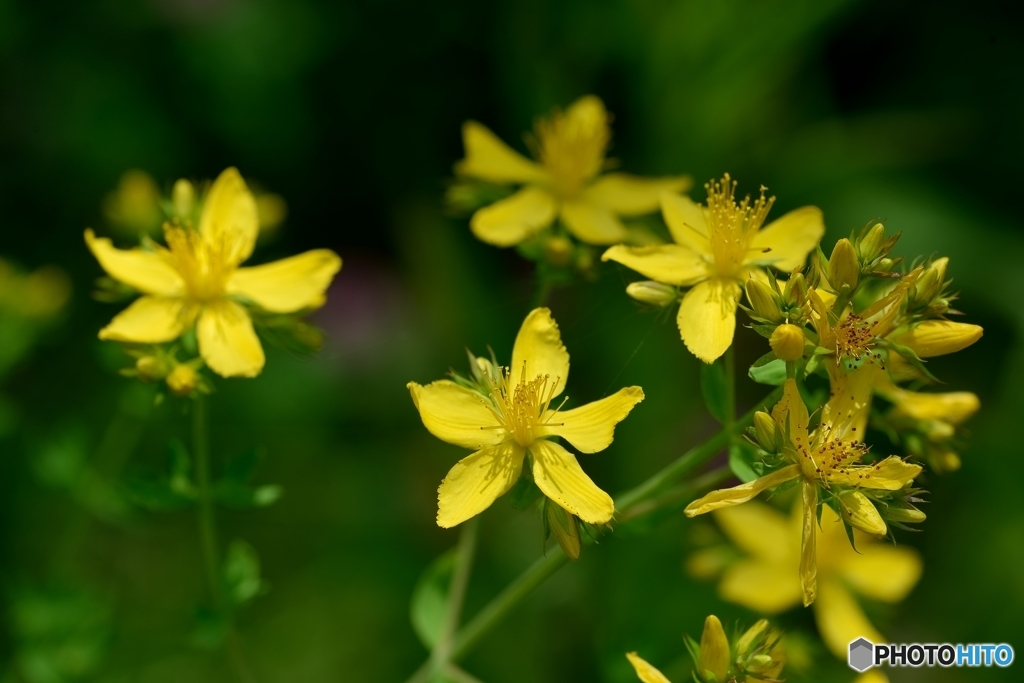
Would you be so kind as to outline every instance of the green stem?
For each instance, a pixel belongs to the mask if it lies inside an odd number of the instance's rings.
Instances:
[[[198,501],[198,522],[202,557],[210,599],[219,612],[224,609],[224,598],[219,579],[219,568],[218,547],[215,514],[210,483],[210,464],[206,402],[204,396],[199,396],[193,401],[192,422],[193,452],[196,464],[196,470]]]
[[[734,345],[730,345],[725,354],[726,392],[726,407],[725,422],[724,426],[729,433],[729,442],[731,446],[736,436],[735,427],[736,394],[735,361]]]
[[[550,297],[553,287],[550,276],[549,278],[544,269],[539,267],[537,273],[537,280],[536,289],[531,307],[531,310],[541,307],[546,306]]]
[[[198,521],[201,551],[208,588],[214,608],[226,621],[226,646],[228,658],[235,675],[241,683],[255,683],[255,679],[246,662],[239,635],[219,577],[220,558],[218,552],[218,543],[215,512],[210,477],[210,456],[207,406],[205,397],[199,395],[194,399],[192,409],[192,424],[193,454],[195,459],[198,506]]]
[[[449,661],[455,634],[458,628],[476,548],[479,529],[479,514],[463,524],[460,535],[456,565],[451,582],[447,607],[441,633],[431,657],[432,671],[438,671]]]
[[[695,491],[701,491],[715,488],[734,476],[728,465],[724,465],[694,478],[691,482],[672,489],[665,493],[632,506],[628,511],[621,514],[617,520],[620,526],[653,513],[677,506],[683,502],[687,502]]]

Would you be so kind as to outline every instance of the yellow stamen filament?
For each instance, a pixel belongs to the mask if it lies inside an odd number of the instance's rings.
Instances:
[[[587,182],[602,170],[605,155],[611,136],[610,128],[606,117],[601,120],[585,120],[579,116],[571,117],[557,110],[548,118],[538,120],[535,125],[536,145],[535,155],[550,174],[554,191],[561,197],[569,199],[577,196]]]
[[[726,173],[721,181],[713,181],[705,185],[708,194],[707,203],[707,216],[710,233],[708,237],[718,274],[727,277],[736,276],[743,265],[750,250],[750,241],[763,224],[774,202],[775,197],[765,198],[766,187],[761,186],[759,198],[752,202],[749,194],[738,204],[735,199],[736,182]]]
[[[163,252],[184,280],[190,298],[199,301],[207,301],[224,295],[227,279],[236,266],[230,258],[226,237],[221,244],[212,244],[195,230],[167,225],[165,229],[165,235],[169,250]]]
[[[527,368],[524,362],[519,381],[513,382],[509,368],[501,368],[499,376],[495,382],[488,378],[490,390],[490,401],[484,402],[500,424],[491,427],[484,427],[480,429],[503,429],[521,446],[527,447],[536,439],[536,428],[561,425],[553,419],[569,397],[565,397],[557,407],[550,409],[558,381],[558,377],[551,383],[549,375],[539,375],[527,382]]]

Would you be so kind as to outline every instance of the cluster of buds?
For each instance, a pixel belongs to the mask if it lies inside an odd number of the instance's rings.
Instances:
[[[179,361],[177,357],[178,348],[157,345],[143,348],[126,347],[126,352],[136,360],[133,367],[121,370],[122,375],[136,378],[145,383],[159,383],[171,394],[181,398],[191,397],[197,393],[208,394],[212,392],[212,385],[202,372],[203,362],[201,358],[196,358],[183,362]],[[163,399],[163,391],[156,396],[158,401]]]
[[[731,640],[727,636],[719,619],[714,615],[709,615],[706,619],[699,644],[688,636],[683,636],[686,646],[694,662],[693,679],[699,683],[778,683],[786,660],[780,633],[772,627],[766,619],[762,619],[744,632]],[[634,651],[626,655],[641,681],[645,683],[667,683],[668,679],[658,670],[638,656]]]

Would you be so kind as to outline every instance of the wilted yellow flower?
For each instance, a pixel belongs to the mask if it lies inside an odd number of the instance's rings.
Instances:
[[[790,271],[801,266],[824,233],[822,214],[818,208],[808,206],[790,212],[761,228],[775,199],[762,195],[752,203],[749,196],[737,203],[735,197],[736,183],[726,174],[722,180],[707,184],[707,206],[701,206],[682,196],[667,193],[662,196],[662,211],[676,244],[639,247],[617,245],[606,251],[601,259],[616,261],[652,279],[669,285],[691,287],[682,300],[677,319],[681,336],[689,351],[708,364],[722,355],[732,343],[736,324],[735,315],[742,286],[750,277],[764,277],[764,268],[771,266],[782,271]]]
[[[661,192],[681,192],[689,187],[690,179],[685,176],[650,179],[619,173],[600,174],[607,166],[605,156],[611,135],[608,114],[602,101],[594,96],[584,96],[563,112],[556,110],[551,116],[536,122],[533,150],[536,162],[529,160],[509,147],[482,124],[470,120],[463,126],[463,135],[466,157],[455,165],[456,174],[502,184],[520,184],[524,187],[509,197],[476,211],[469,222],[474,234],[484,242],[503,247],[515,245],[548,226],[558,217],[576,238],[590,244],[611,244],[624,241],[628,235],[619,217],[639,215],[656,211]]]
[[[453,467],[439,487],[437,524],[450,528],[482,512],[516,483],[527,458],[532,464],[532,477],[541,492],[564,509],[587,523],[598,524],[609,522],[614,512],[613,500],[586,475],[570,452],[548,437],[561,437],[584,453],[595,453],[610,446],[615,427],[644,396],[640,387],[627,387],[603,399],[567,411],[552,402],[563,393],[569,369],[569,356],[561,341],[559,330],[548,309],[538,307],[527,316],[515,340],[510,368],[494,368],[489,361],[477,359],[486,394],[445,379],[423,386],[413,382],[407,385],[424,424],[433,435],[449,443],[476,450]]]
[[[869,363],[849,374],[834,373],[832,379],[832,397],[822,410],[821,424],[809,434],[810,416],[793,379],[786,380],[782,398],[772,411],[772,417],[789,440],[782,448],[782,456],[789,463],[753,481],[731,488],[712,492],[688,505],[684,513],[691,517],[749,501],[761,492],[795,479],[800,480],[803,511],[803,541],[799,570],[805,606],[813,603],[816,596],[816,511],[824,494],[838,496],[844,506],[844,519],[858,528],[884,534],[887,526],[873,504],[860,490],[901,491],[921,472],[921,467],[893,455],[875,464],[862,464],[867,448],[856,436],[863,433],[869,409],[872,384],[877,368]]]
[[[155,245],[148,249],[119,250],[107,238],[97,238],[90,229],[84,234],[88,246],[109,275],[144,294],[99,332],[100,339],[139,343],[160,343],[174,340],[195,324],[200,356],[213,371],[225,377],[258,375],[264,364],[264,353],[245,305],[252,305],[272,313],[292,313],[322,305],[326,288],[342,265],[339,256],[327,249],[315,250],[268,264],[243,269],[239,265],[250,257],[259,231],[255,201],[238,171],[230,167],[219,176],[207,194],[197,229],[168,224],[164,227],[168,248]]]
[[[814,605],[814,614],[824,642],[835,655],[845,659],[849,643],[860,636],[877,643],[886,641],[868,621],[853,594],[884,602],[893,603],[903,600],[920,578],[922,563],[916,551],[906,547],[876,542],[876,537],[855,531],[856,551],[851,547],[841,520],[828,505],[822,507],[821,527],[817,549],[819,596]],[[748,505],[717,510],[714,517],[725,533],[748,557],[738,561],[725,571],[719,584],[721,598],[765,614],[777,614],[800,604],[803,591],[800,581],[793,569],[801,562],[804,515],[798,504],[790,518],[767,505],[756,502]]]

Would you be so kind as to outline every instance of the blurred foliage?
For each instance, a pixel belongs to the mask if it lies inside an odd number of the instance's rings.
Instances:
[[[0,256],[0,580],[8,616],[0,646],[2,681],[221,681],[228,677],[221,657],[197,645],[216,641],[218,624],[196,630],[204,590],[185,451],[167,450],[189,427],[179,400],[154,405],[152,388],[117,374],[132,361],[95,337],[114,309],[87,296],[100,272],[81,241],[86,225],[116,236],[117,222],[150,220],[109,199],[129,169],[144,169],[163,195],[177,178],[211,177],[230,164],[279,197],[279,226],[254,257],[261,262],[316,246],[336,249],[346,263],[316,321],[327,333],[319,356],[270,351],[266,372],[256,381],[221,381],[211,398],[215,476],[223,502],[256,509],[221,514],[222,535],[233,543],[222,575],[237,603],[240,640],[260,681],[402,680],[421,662],[436,608],[438,579],[420,573],[455,543],[455,534],[434,525],[436,485],[459,454],[423,431],[403,385],[464,364],[464,350],[510,340],[531,298],[530,269],[516,254],[476,243],[462,218],[447,216],[443,197],[464,119],[479,119],[508,141],[530,128],[534,116],[592,91],[615,113],[612,153],[625,171],[651,175],[684,172],[701,181],[728,171],[747,188],[763,183],[779,197],[778,213],[809,203],[823,207],[831,240],[876,217],[902,233],[901,254],[949,254],[959,308],[987,331],[980,343],[934,368],[952,386],[978,393],[982,401],[960,472],[926,481],[933,502],[925,532],[903,539],[921,549],[926,568],[921,584],[901,607],[869,612],[872,622],[895,641],[1009,642],[1024,630],[1024,509],[1017,419],[1024,405],[1022,237],[1015,191],[1022,153],[1024,26],[1018,7],[985,0],[968,7],[950,3],[675,1],[320,2],[312,0],[86,0],[70,3],[0,1]],[[467,659],[464,666],[484,681],[635,681],[623,652],[638,649],[675,681],[689,675],[679,639],[714,611],[727,625],[755,616],[722,602],[682,570],[695,526],[674,517],[648,535],[609,539],[552,579]],[[648,398],[619,429],[614,446],[584,463],[596,481],[613,494],[635,484],[716,428],[702,405],[698,364],[682,347],[672,322],[641,313],[623,291],[626,274],[605,263],[594,280],[560,287],[551,303],[573,357],[575,398],[589,402],[614,386],[641,384]],[[537,520],[500,503],[486,515],[466,609],[471,614],[542,552]],[[793,610],[778,620],[816,668],[802,680],[849,682],[851,672],[814,641],[811,614]],[[933,681],[1012,681],[1012,670],[930,670]],[[745,329],[737,336],[740,362],[749,365],[766,351],[764,340]],[[41,303],[19,291],[10,276],[48,281]],[[744,380],[739,403],[751,404],[764,388]],[[266,456],[251,480],[245,454],[257,449]],[[28,310],[38,305],[51,311],[42,321]]]

